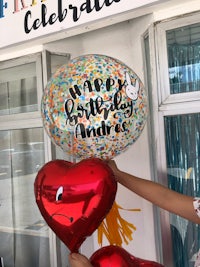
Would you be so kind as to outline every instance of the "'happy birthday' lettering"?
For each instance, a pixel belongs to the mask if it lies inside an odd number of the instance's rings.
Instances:
[[[73,126],[75,130],[74,131],[76,138],[83,138],[100,136],[105,135],[110,135],[112,131],[117,132],[115,133],[124,132],[128,129],[128,125],[129,119],[133,114],[134,100],[129,99],[129,101],[124,102],[122,95],[123,94],[122,89],[125,85],[125,81],[118,80],[116,83],[114,79],[108,78],[104,83],[102,79],[95,79],[92,84],[89,80],[83,81],[82,87],[76,84],[68,90],[72,96],[66,100],[65,103],[66,125]],[[99,92],[104,89],[104,91],[110,92],[112,87],[113,94],[110,94],[109,99],[104,99],[103,94],[99,94],[95,97],[91,97],[88,101],[78,102],[77,105],[77,100],[81,96],[83,92],[89,95],[89,93],[94,92]],[[94,125],[87,127],[87,123],[81,123],[82,119],[89,122],[90,125],[90,121],[97,118],[101,118],[100,124],[98,127]],[[125,119],[121,123],[117,120],[119,122],[112,125],[112,121],[109,116],[113,116],[113,120],[119,116]]]
[[[98,78],[96,78],[95,80],[94,78],[93,85],[90,80],[88,80],[84,81],[83,86],[81,89],[76,83],[73,87],[69,88],[69,91],[73,99],[75,99],[81,96],[81,91],[92,93],[90,92],[100,92],[104,87],[108,92],[110,91],[112,86],[113,86],[119,90],[119,91],[122,90],[122,89],[125,84],[125,80],[123,83],[119,78],[116,84],[115,81],[115,80],[110,78],[106,79],[105,84],[104,83],[102,79]]]

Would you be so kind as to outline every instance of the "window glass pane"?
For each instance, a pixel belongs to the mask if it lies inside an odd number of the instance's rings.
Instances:
[[[165,128],[166,146],[167,160],[168,182],[168,187],[178,192],[192,196],[200,196],[200,135],[200,112],[195,114],[179,115],[165,117]],[[172,243],[174,258],[174,266],[186,267],[190,267],[194,266],[195,255],[200,247],[200,226],[192,223],[178,216],[170,214],[172,238]]]
[[[44,151],[43,128],[34,128],[32,129],[25,129],[6,131],[0,131],[0,186],[1,190],[0,195],[0,256],[3,257],[4,263],[5,266],[14,267],[36,267],[50,267],[48,228],[40,213],[35,201],[34,190],[34,182],[39,168],[43,166],[44,162]]]
[[[37,99],[37,87],[36,82],[37,84],[36,73],[36,63],[29,63],[23,65],[17,66],[10,68],[0,70],[0,115],[4,115],[20,113],[29,112],[38,110]]]
[[[61,55],[57,54],[54,54],[52,53],[50,58],[51,62],[51,72],[52,74],[59,68],[63,65],[67,64],[67,63],[69,60],[69,54],[64,55],[60,54]]]
[[[200,24],[195,24],[183,27],[182,27],[167,31],[166,36],[167,40],[168,58],[169,77],[170,85],[170,93],[173,94],[188,92],[199,91],[200,89]]]

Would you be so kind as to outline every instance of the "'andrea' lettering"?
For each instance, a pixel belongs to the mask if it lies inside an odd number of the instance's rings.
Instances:
[[[106,136],[110,135],[113,130],[116,133],[124,132],[127,131],[127,124],[125,121],[120,124],[110,125],[106,125],[105,121],[102,121],[100,126],[96,128],[93,126],[90,128],[85,127],[85,125],[81,123],[80,123],[76,125],[74,133],[75,133],[75,137],[78,138],[80,137],[82,139],[92,137]]]

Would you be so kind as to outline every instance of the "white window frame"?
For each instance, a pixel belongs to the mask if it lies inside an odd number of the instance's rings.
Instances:
[[[177,28],[186,26],[190,24],[200,23],[199,14],[194,14],[187,15],[183,17],[178,17],[165,21],[160,22],[156,24],[155,29],[156,43],[155,43],[157,54],[157,67],[159,75],[158,76],[158,96],[159,106],[162,110],[164,108],[163,106],[168,104],[181,103],[191,101],[200,101],[200,91],[191,92],[185,93],[174,94],[170,94],[169,76],[168,67],[167,49],[166,36],[166,31],[171,30]]]
[[[2,69],[9,68],[21,65],[35,62],[36,66],[37,84],[37,90],[38,110],[33,112],[21,113],[8,115],[0,116],[0,130],[18,129],[23,128],[42,127],[42,123],[40,109],[40,105],[43,88],[42,66],[41,62],[42,58],[41,57],[41,53],[38,53],[27,56],[2,62],[0,62],[0,70]]]
[[[52,64],[50,57],[53,54],[67,57],[65,58],[69,59],[70,55],[67,53],[56,53],[45,50],[40,52],[17,58],[0,62],[0,70],[3,69],[10,68],[30,63],[36,63],[37,88],[37,101],[38,107],[37,111],[24,113],[13,114],[0,116],[0,130],[10,130],[32,128],[43,128],[43,123],[41,115],[41,101],[44,89],[52,73],[51,66],[55,69],[58,67],[56,64]],[[55,267],[60,266],[60,260],[58,255],[58,251],[59,247],[58,240],[56,236],[50,228],[49,231],[49,238],[50,260],[50,266]],[[52,144],[50,139],[44,129],[44,132],[45,162],[52,160]],[[57,63],[56,61],[52,63]]]
[[[166,35],[166,31],[184,26],[200,23],[199,13],[186,14],[188,15],[173,18],[156,23],[150,26],[148,30],[150,50],[150,61],[151,67],[150,71],[151,79],[151,92],[149,92],[149,97],[151,101],[150,112],[150,118],[151,124],[149,128],[151,132],[152,155],[154,170],[152,173],[152,180],[163,184],[167,187],[167,173],[166,154],[165,143],[164,120],[164,116],[187,114],[200,112],[200,91],[196,92],[184,93],[170,95],[167,52]],[[159,216],[154,221],[158,221],[158,250],[160,258],[165,266],[173,267],[172,240],[171,241],[170,218],[170,214],[166,211],[159,209],[159,211],[155,214]],[[160,229],[159,227],[160,222]]]

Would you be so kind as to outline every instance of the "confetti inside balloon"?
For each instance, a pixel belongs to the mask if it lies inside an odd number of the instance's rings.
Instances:
[[[42,100],[41,110],[45,129],[53,142],[59,146],[69,155],[82,159],[92,157],[96,157],[104,159],[112,158],[125,150],[136,141],[144,128],[147,116],[147,96],[143,85],[136,73],[123,63],[116,59],[103,55],[98,55],[86,55],[73,59],[67,64],[59,68],[52,76],[45,89]]]

